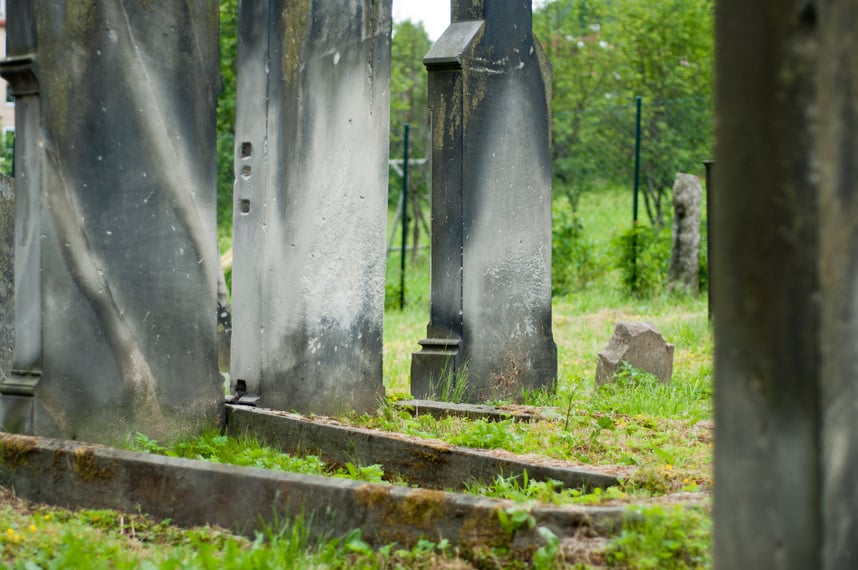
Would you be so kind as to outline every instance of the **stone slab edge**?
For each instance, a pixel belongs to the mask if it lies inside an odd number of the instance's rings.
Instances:
[[[522,529],[511,534],[499,525],[498,510],[516,507],[512,502],[443,492],[286,473],[123,451],[95,445],[0,433],[0,482],[26,500],[67,508],[109,509],[127,512],[141,512],[157,519],[168,519],[180,526],[216,525],[249,536],[272,522],[290,520],[302,515],[310,521],[310,533],[317,537],[341,536],[358,527],[363,538],[376,545],[395,543],[409,547],[422,538],[437,540],[444,538],[465,550],[486,546],[508,547],[526,556],[542,543],[535,529]],[[559,538],[571,537],[583,530],[605,535],[619,531],[625,516],[622,507],[530,508],[537,525],[551,529]]]
[[[543,419],[540,415],[524,412],[517,412],[486,405],[481,405],[454,403],[420,399],[422,400],[404,400],[393,403],[394,407],[407,412],[413,415],[428,414],[436,418],[441,419],[448,417],[459,417],[471,419],[483,419],[489,421],[502,421],[511,419],[516,421],[533,422]]]
[[[344,464],[348,462],[364,465],[381,464],[388,475],[397,474],[412,484],[434,489],[463,489],[466,483],[476,481],[492,485],[499,474],[506,477],[522,475],[525,469],[530,480],[556,480],[571,488],[604,488],[617,485],[619,480],[613,476],[572,468],[532,463],[522,460],[500,457],[484,452],[435,441],[418,442],[392,433],[309,420],[300,416],[255,408],[228,405],[226,411],[227,431],[234,436],[253,435],[267,444],[286,452],[317,453],[326,461]]]

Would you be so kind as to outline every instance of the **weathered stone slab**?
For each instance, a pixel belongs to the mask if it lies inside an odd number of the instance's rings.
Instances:
[[[651,324],[640,322],[623,322],[617,324],[615,331],[604,351],[598,354],[596,373],[596,384],[600,385],[612,381],[624,362],[635,368],[650,373],[664,382],[668,382],[672,379],[674,345],[667,343],[659,332]]]
[[[314,421],[295,415],[239,406],[227,406],[227,431],[236,436],[251,434],[270,445],[286,452],[318,453],[324,460],[338,463],[381,464],[387,473],[398,475],[413,484],[436,489],[463,489],[467,483],[474,481],[490,484],[499,476],[521,476],[525,470],[530,480],[556,480],[571,488],[604,488],[619,484],[616,477],[595,472],[554,465],[549,462],[536,463],[513,457],[500,456],[488,452],[459,447],[436,441],[421,442],[396,434],[348,426],[328,421]]]
[[[350,409],[364,412],[376,409],[382,392],[382,353],[387,205],[391,0],[248,0],[240,4],[233,288],[233,335],[231,371],[234,394],[257,399],[268,408],[334,415]]]
[[[857,567],[858,462],[856,398],[856,297],[856,163],[854,159],[856,80],[855,4],[851,0],[805,3],[781,10],[742,0],[721,0],[716,11],[717,46],[716,85],[718,191],[713,200],[715,341],[715,453],[714,556],[716,569],[761,568],[836,570]]]
[[[432,398],[445,391],[462,394],[461,400],[477,404],[492,399],[520,399],[522,391],[554,387],[557,362],[551,319],[551,233],[550,66],[532,32],[532,3],[503,0],[464,0],[453,2],[452,23],[423,60],[429,71],[429,99],[432,112],[432,260],[430,320],[421,352],[413,354],[410,391],[415,398]]]
[[[292,474],[121,451],[107,448],[31,437],[2,435],[0,439],[0,476],[22,498],[68,508],[102,508],[144,513],[157,518],[168,518],[178,526],[215,525],[250,536],[276,521],[289,521],[301,516],[313,523],[307,526],[313,537],[342,536],[356,528],[362,529],[362,538],[377,546],[394,542],[409,548],[422,538],[437,541],[444,538],[465,551],[484,546],[508,547],[530,559],[532,551],[543,543],[535,529],[522,528],[511,533],[501,527],[497,512],[517,507],[511,502],[428,490]],[[623,507],[531,507],[530,512],[538,526],[546,527],[561,538],[574,536],[580,532],[608,535],[622,528]]]
[[[12,378],[0,384],[0,423],[7,429],[34,430],[37,434],[105,442],[121,441],[133,430],[164,438],[215,424],[222,391],[217,370],[216,331],[217,256],[215,222],[216,99],[220,85],[218,65],[218,4],[215,0],[163,3],[155,10],[151,3],[104,0],[61,3],[39,0],[10,3],[9,57],[0,64],[16,95],[16,193],[19,234],[16,239],[16,338]]]
[[[669,269],[669,281],[672,288],[681,289],[689,293],[698,294],[700,287],[699,273],[700,269],[700,231],[702,196],[702,186],[699,178],[693,175],[679,173],[676,177],[673,193],[674,218],[672,232],[673,242],[671,259]]]
[[[402,409],[415,416],[427,414],[437,418],[458,417],[473,419],[483,419],[489,421],[501,421],[511,419],[518,421],[529,422],[538,421],[544,418],[540,414],[506,409],[485,405],[463,404],[430,400],[404,400],[393,403],[394,408]]]
[[[10,375],[14,342],[14,257],[15,213],[14,179],[0,175],[0,378]]]

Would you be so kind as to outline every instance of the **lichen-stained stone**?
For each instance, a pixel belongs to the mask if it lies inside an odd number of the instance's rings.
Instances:
[[[0,176],[0,379],[10,374],[12,359],[12,351],[14,344],[14,243],[15,215],[14,180],[5,176]]]
[[[216,304],[217,260],[215,219],[216,101],[220,83],[218,67],[218,3],[214,0],[157,3],[116,0],[10,2],[9,57],[0,66],[16,93],[16,199],[27,201],[18,211],[20,257],[16,257],[16,345],[11,382],[0,383],[0,419],[6,429],[14,412],[4,404],[30,398],[29,420],[36,434],[103,442],[123,441],[129,432],[140,431],[155,437],[169,437],[215,424],[222,395],[216,357]]]
[[[700,292],[700,282],[699,278],[700,268],[699,250],[701,235],[701,210],[703,190],[700,180],[697,176],[691,174],[677,173],[673,189],[674,218],[672,232],[672,250],[669,271],[670,288],[696,295]]]
[[[237,112],[231,377],[234,394],[257,399],[267,408],[326,414],[374,410],[383,394],[382,358],[388,165],[391,5],[389,0],[246,0],[241,3],[239,22],[239,62]]]
[[[432,259],[430,320],[422,351],[412,356],[411,391],[416,398],[449,398],[477,402],[493,399],[517,399],[524,391],[555,386],[557,358],[551,323],[551,237],[550,66],[532,32],[532,8],[529,2],[510,2],[506,0],[453,0],[453,22],[423,60],[429,71],[429,97],[432,114]]]

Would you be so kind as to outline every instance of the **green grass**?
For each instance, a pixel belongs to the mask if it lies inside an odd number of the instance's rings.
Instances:
[[[679,506],[647,506],[630,508],[628,519],[620,536],[613,540],[607,550],[607,561],[612,566],[623,568],[661,570],[680,570],[692,568],[711,568],[712,551],[711,546],[711,514],[709,508],[698,509]]]
[[[219,463],[312,475],[333,477],[380,483],[384,477],[383,468],[379,465],[360,466],[350,463],[340,466],[327,465],[319,456],[310,454],[297,457],[261,444],[254,437],[228,437],[215,432],[209,432],[198,437],[183,441],[176,442],[166,447],[140,433],[136,434],[127,446],[133,450],[175,457],[201,460]]]
[[[3,568],[22,570],[79,568],[121,570],[127,569],[162,570],[190,569],[211,570],[229,569],[280,570],[315,568],[323,569],[442,568],[452,556],[447,545],[424,541],[409,550],[387,547],[375,551],[362,539],[359,530],[342,537],[331,537],[320,540],[311,539],[309,529],[312,523],[299,519],[290,523],[267,528],[252,540],[210,527],[183,529],[170,525],[168,521],[155,521],[145,516],[98,510],[69,511],[43,507],[31,510],[0,506],[0,562]]]
[[[712,418],[712,335],[705,298],[663,293],[637,299],[624,294],[615,261],[617,237],[630,226],[631,206],[627,191],[582,195],[579,206],[591,274],[587,283],[571,293],[554,299],[553,328],[558,350],[559,375],[557,392],[523,394],[525,403],[541,407],[544,419],[529,424],[408,415],[389,404],[409,396],[410,355],[418,350],[429,318],[429,251],[420,249],[415,262],[408,257],[406,280],[406,308],[399,310],[399,253],[389,254],[385,324],[384,381],[389,395],[376,414],[339,419],[364,426],[481,449],[497,449],[596,466],[607,465],[630,470],[619,486],[605,490],[562,489],[557,483],[498,477],[494,484],[470,487],[470,493],[513,500],[522,504],[625,504],[680,492],[708,492],[711,488],[711,432],[699,423]],[[311,543],[305,522],[268,530],[252,541],[214,529],[183,530],[138,516],[96,511],[68,511],[4,507],[0,509],[0,562],[11,568],[83,567],[138,568],[471,568],[445,543],[424,542],[409,551],[387,547],[373,553],[358,534]],[[630,513],[624,532],[612,541],[604,554],[610,568],[699,568],[711,566],[709,507],[693,509],[652,506]],[[128,445],[135,449],[174,456],[310,474],[380,482],[384,474],[381,466],[327,465],[317,456],[294,457],[260,445],[251,438],[229,438],[210,432],[196,439],[163,446],[142,436],[132,437]],[[673,382],[666,385],[639,371],[627,369],[616,383],[595,387],[596,354],[604,348],[617,321],[645,319],[676,345]],[[549,536],[532,561],[537,568],[567,567]],[[469,560],[479,568],[494,568],[509,563],[499,552],[488,552],[482,561]],[[527,517],[510,514],[509,524],[527,524]],[[228,248],[228,236],[222,236],[221,249]]]

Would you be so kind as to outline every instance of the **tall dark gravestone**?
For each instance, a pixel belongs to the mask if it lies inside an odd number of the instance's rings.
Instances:
[[[854,108],[858,97],[858,7],[850,0],[796,3],[774,10],[764,4],[737,0],[722,0],[717,9],[717,133],[718,187],[713,210],[715,241],[713,265],[715,305],[715,411],[716,418],[714,514],[715,568],[849,569],[858,567],[858,444],[854,435],[858,432],[858,198],[858,117]]]
[[[168,437],[215,424],[223,394],[216,359],[216,304],[217,260],[215,218],[215,108],[219,88],[217,0],[155,3],[114,0],[77,0],[65,2],[37,1],[8,3],[8,56],[0,65],[16,96],[16,338],[11,377],[0,383],[0,423],[5,430],[108,443],[122,441],[135,430],[156,437]]]
[[[391,9],[390,0],[245,0],[240,3],[233,286],[233,333],[231,371],[233,395],[268,408],[325,414],[374,410],[383,394],[382,355],[387,207]]]
[[[423,60],[429,71],[429,97],[432,114],[432,231],[430,320],[421,351],[412,355],[411,390],[414,397],[453,397],[476,402],[494,398],[518,398],[523,390],[554,386],[558,364],[551,322],[551,240],[550,65],[532,34],[532,7],[530,1],[488,0],[453,0],[452,23]]]

